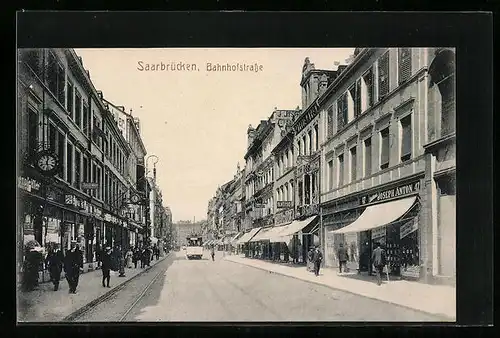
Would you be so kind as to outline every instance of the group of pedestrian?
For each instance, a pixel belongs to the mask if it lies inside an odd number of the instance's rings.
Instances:
[[[315,247],[311,247],[308,253],[307,258],[308,259],[307,266],[307,270],[313,272],[317,276],[319,276],[319,274],[321,263],[323,259],[323,256],[319,246],[313,246]]]
[[[62,271],[64,270],[66,279],[69,286],[69,293],[75,294],[78,286],[80,273],[83,272],[83,255],[76,242],[71,240],[70,249],[64,254],[59,245],[55,243],[49,247],[48,255],[45,259],[45,263],[48,269],[51,281],[54,285],[54,291],[58,291]]]
[[[50,275],[50,279],[54,286],[54,291],[58,291],[62,272],[65,271],[65,277],[69,286],[69,293],[75,294],[78,286],[80,273],[83,273],[83,253],[79,248],[76,241],[72,240],[69,249],[65,254],[58,243],[51,243],[48,248],[48,253],[45,259],[45,264]],[[141,268],[149,267],[153,259],[159,260],[160,252],[159,247],[155,245],[152,249],[148,247],[129,249],[124,256],[122,252],[121,247],[117,246],[113,249],[110,245],[106,245],[103,251],[99,250],[97,252],[98,267],[100,265],[102,272],[102,286],[110,288],[111,271],[120,271],[120,275],[124,275],[123,272],[126,265],[129,268],[135,267],[136,269],[139,261]],[[32,291],[38,284],[38,273],[43,261],[43,255],[36,244],[26,245],[26,256],[23,265],[23,275],[22,286],[24,291]]]

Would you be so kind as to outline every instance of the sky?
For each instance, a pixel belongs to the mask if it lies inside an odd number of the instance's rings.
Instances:
[[[236,49],[76,49],[97,90],[101,90],[105,98],[116,105],[124,106],[127,112],[132,108],[132,114],[140,119],[142,138],[148,153],[158,156],[157,171],[157,180],[163,195],[163,204],[170,207],[174,221],[206,219],[208,202],[215,194],[217,187],[231,180],[235,175],[238,162],[244,167],[244,157],[247,146],[247,128],[251,123],[255,128],[260,121],[268,118],[275,109],[294,109],[301,106],[301,74],[304,60],[307,56],[317,69],[336,69],[335,62],[343,63],[353,53],[354,48],[303,49],[287,48],[279,49],[240,48]],[[216,72],[207,70],[207,64],[262,64],[262,72]],[[170,64],[196,64],[196,70],[171,70],[145,71],[146,64]]]

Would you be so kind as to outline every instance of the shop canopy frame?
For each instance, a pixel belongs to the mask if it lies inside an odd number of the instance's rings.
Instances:
[[[238,233],[231,239],[230,244],[232,245],[236,244],[236,240],[244,233],[240,232]]]
[[[237,244],[244,244],[250,241],[261,229],[260,227],[258,228],[254,228],[252,229],[248,232],[243,235],[236,243]]]
[[[275,237],[284,230],[286,226],[271,226],[273,227],[264,228],[255,236],[254,236],[250,242],[267,241],[272,240],[270,239]]]
[[[417,196],[410,197],[369,206],[363,212],[354,222],[344,227],[330,232],[336,234],[341,234],[357,232],[357,233],[378,228],[395,222],[403,217],[413,208],[417,200]]]
[[[284,226],[282,230],[270,239],[270,243],[276,243],[281,242],[288,243],[295,234],[300,231],[313,222],[317,221],[319,217],[318,215],[315,215],[300,221],[296,220],[289,224]]]

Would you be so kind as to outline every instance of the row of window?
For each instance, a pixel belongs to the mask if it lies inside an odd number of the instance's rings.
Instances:
[[[277,189],[276,190],[276,200],[279,201],[293,201],[293,194],[294,190],[293,181],[289,181],[291,182],[287,182],[281,186]]]
[[[312,154],[319,149],[319,135],[318,124],[315,124],[313,128],[303,134],[302,138],[298,138],[297,144],[298,142],[299,155],[303,155],[307,156]]]
[[[362,156],[358,158],[358,145],[356,144],[349,149],[347,154],[343,152],[337,156],[335,167],[333,158],[327,162],[327,185],[329,190],[339,187],[363,177],[369,176],[373,173],[372,166],[374,151],[372,144],[372,136],[363,140],[362,149]],[[399,120],[399,134],[400,144],[399,153],[400,161],[403,162],[410,160],[412,156],[412,125],[411,121],[412,115],[410,114]],[[389,167],[391,142],[391,136],[388,126],[378,132],[380,151],[376,153],[379,155],[380,171]],[[345,181],[346,161],[345,156],[349,156],[350,167],[349,176],[349,182]],[[358,159],[362,159],[361,177],[358,177]]]
[[[298,201],[297,205],[308,205],[319,202],[318,195],[319,190],[318,186],[319,178],[319,172],[315,172],[310,174],[305,174],[302,179],[298,181]]]
[[[389,75],[389,66],[391,62],[390,58],[389,49],[378,59],[378,61],[373,65],[358,79],[338,98],[336,102],[327,109],[327,127],[326,125],[327,138],[333,137],[334,133],[334,122],[336,118],[337,131],[341,130],[347,124],[357,118],[365,111],[381,100],[389,94],[391,77]],[[412,72],[412,59],[411,48],[399,48],[397,60],[393,61],[398,63],[398,84],[400,85],[407,81],[411,76]],[[376,71],[378,75],[376,79],[378,86],[375,86],[374,81]]]
[[[53,51],[48,50],[47,54],[47,70],[46,75],[48,88],[59,102],[65,108],[70,119],[74,121],[77,127],[96,144],[99,149],[103,150],[113,164],[123,176],[126,170],[126,157],[123,152],[117,145],[115,140],[111,138],[110,134],[106,132],[106,139],[103,139],[101,134],[95,131],[102,129],[102,125],[94,111],[90,114],[89,105],[80,92],[68,77],[65,68]],[[43,77],[43,57],[44,49],[34,49],[26,52],[25,61],[38,76]],[[90,118],[92,115],[93,126],[92,131],[89,127],[91,123]]]

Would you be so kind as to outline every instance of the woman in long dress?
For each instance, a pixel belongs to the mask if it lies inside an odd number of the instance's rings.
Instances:
[[[129,249],[126,254],[126,258],[127,266],[128,268],[132,268],[133,266],[133,253],[131,249]]]

